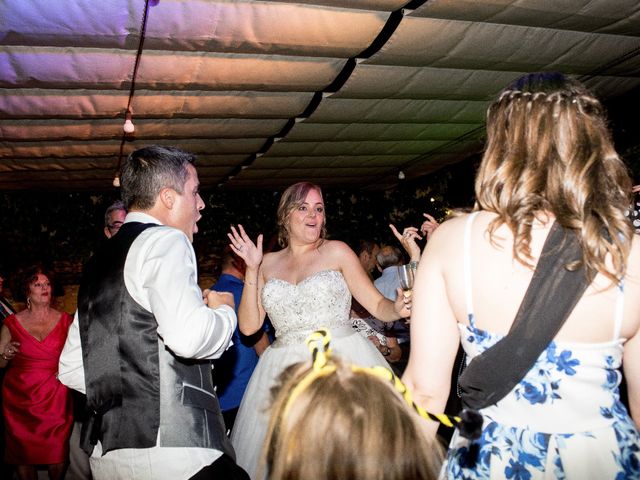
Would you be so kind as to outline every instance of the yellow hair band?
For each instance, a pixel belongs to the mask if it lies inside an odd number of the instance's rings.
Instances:
[[[414,402],[410,393],[405,384],[390,370],[384,366],[364,367],[351,365],[352,371],[366,373],[391,382],[407,403],[423,418],[438,422],[448,427],[458,427],[462,436],[473,439],[479,437],[482,424],[482,416],[477,412],[466,410],[462,412],[461,416],[452,416],[445,414],[434,414],[427,411]],[[324,328],[311,333],[305,341],[312,355],[312,367],[308,374],[293,388],[285,406],[283,414],[286,416],[293,402],[303,391],[317,379],[331,374],[336,371],[336,366],[328,363],[332,353],[330,346],[331,336],[328,329]]]

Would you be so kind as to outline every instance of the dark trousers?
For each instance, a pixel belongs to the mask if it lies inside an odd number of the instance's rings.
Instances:
[[[222,415],[224,420],[228,435],[230,435],[234,425],[239,409],[239,407],[234,408],[222,411]]]
[[[223,454],[220,458],[211,464],[205,467],[195,474],[190,480],[250,480],[249,476],[241,467],[237,465],[233,459],[226,454]]]

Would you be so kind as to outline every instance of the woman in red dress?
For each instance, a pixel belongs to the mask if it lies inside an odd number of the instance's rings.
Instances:
[[[0,367],[7,367],[2,390],[5,422],[6,452],[5,456],[7,463],[16,465],[19,480],[36,479],[36,465],[47,465],[50,479],[63,479],[68,457],[68,443],[72,425],[72,407],[70,391],[57,380],[58,360],[73,318],[68,314],[51,308],[52,290],[49,276],[42,269],[34,267],[28,273],[23,284],[23,292],[26,296],[28,308],[6,318],[0,332]]]

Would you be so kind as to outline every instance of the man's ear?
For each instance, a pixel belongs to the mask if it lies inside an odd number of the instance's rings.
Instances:
[[[165,208],[172,209],[175,199],[176,191],[171,188],[162,188],[159,195],[159,199]]]

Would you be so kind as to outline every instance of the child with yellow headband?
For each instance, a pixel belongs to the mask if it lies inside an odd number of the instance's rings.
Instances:
[[[312,363],[298,363],[285,370],[273,391],[274,399],[263,455],[267,478],[271,480],[299,479],[418,480],[436,479],[442,460],[442,447],[428,437],[425,431],[427,421],[421,416],[453,426],[460,422],[460,418],[429,414],[415,405],[403,384],[390,370],[383,367],[363,368],[331,358],[330,335],[327,330],[318,330],[306,340],[312,354]]]

